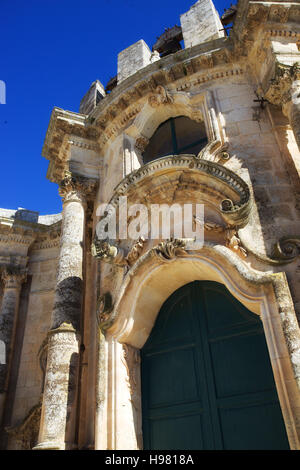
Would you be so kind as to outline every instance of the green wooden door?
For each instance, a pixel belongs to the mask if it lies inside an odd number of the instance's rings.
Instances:
[[[261,320],[235,299],[223,285],[208,281],[198,281],[178,289],[163,305],[151,334],[141,352],[142,362],[142,396],[144,449],[188,449],[288,449],[289,447],[270,362]]]

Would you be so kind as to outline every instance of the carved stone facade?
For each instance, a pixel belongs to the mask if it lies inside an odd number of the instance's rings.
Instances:
[[[300,3],[277,0],[269,2],[239,0],[232,30],[227,37],[220,30],[220,21],[210,0],[201,0],[181,19],[186,48],[160,58],[157,50],[154,57],[143,40],[122,52],[118,69],[119,82],[107,96],[101,84],[93,85],[87,94],[89,115],[53,108],[42,154],[49,160],[47,178],[58,184],[63,206],[62,215],[39,216],[29,211],[0,210],[0,339],[6,346],[6,364],[0,364],[1,447],[11,449],[143,449],[140,349],[147,341],[161,307],[175,290],[195,280],[209,280],[224,284],[233,296],[250,310],[261,317],[290,448],[300,450],[300,260],[300,77],[299,73]],[[194,217],[194,226],[200,225],[204,232],[203,248],[193,248],[193,241],[186,236],[150,239],[144,236],[105,238],[97,226],[104,216],[97,211],[100,205],[107,205],[107,222],[119,215],[121,198],[126,198],[128,205],[141,204],[149,209],[156,204],[205,204],[204,220]],[[160,125],[182,116],[203,125],[208,142],[200,151],[163,156],[143,164],[143,154]],[[104,97],[97,104],[93,94],[98,86]],[[202,23],[197,12],[201,5],[208,13]],[[125,225],[129,226],[134,216],[126,212]]]

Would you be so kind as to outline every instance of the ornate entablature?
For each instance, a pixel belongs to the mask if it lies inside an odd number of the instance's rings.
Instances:
[[[0,268],[15,267],[25,268],[28,262],[28,253],[30,249],[34,251],[51,248],[57,248],[60,242],[61,220],[58,221],[49,225],[36,222],[30,222],[16,218],[0,217],[0,248],[2,245],[0,259]],[[7,246],[10,249],[7,251]],[[58,218],[57,214],[55,217]],[[52,216],[47,216],[51,218]]]
[[[256,40],[258,35],[258,30],[268,28],[270,29],[269,25],[272,25],[272,28],[277,29],[285,23],[296,26],[300,19],[300,5],[295,2],[284,2],[284,4],[279,4],[279,2],[271,2],[240,0],[236,18],[234,23],[233,30],[236,36],[235,47],[237,53],[246,56]]]
[[[70,150],[72,145],[88,150],[94,151],[98,150],[97,138],[99,137],[99,131],[93,126],[89,125],[88,116],[63,110],[59,108],[54,108],[52,113],[43,148],[42,153],[44,157],[50,160],[47,176],[51,181],[60,182],[63,178],[65,171],[69,169]]]

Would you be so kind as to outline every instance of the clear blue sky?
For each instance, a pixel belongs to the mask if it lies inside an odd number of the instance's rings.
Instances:
[[[150,48],[165,28],[180,24],[180,15],[188,10],[195,0],[154,0],[150,1],[136,0],[0,0],[0,16],[1,20],[0,35],[1,52],[0,61],[0,80],[5,81],[7,89],[6,105],[0,104],[0,142],[1,174],[0,207],[14,209],[21,207],[38,211],[42,214],[61,212],[61,203],[56,184],[49,182],[46,178],[48,161],[41,156],[41,152],[52,108],[56,106],[78,113],[80,100],[95,79],[99,79],[105,86],[109,79],[117,74],[117,54],[130,45],[143,38]],[[230,0],[215,0],[215,5],[221,15],[230,4]]]

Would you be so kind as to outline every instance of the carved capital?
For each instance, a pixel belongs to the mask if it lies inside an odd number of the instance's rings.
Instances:
[[[97,185],[97,181],[93,179],[87,178],[77,175],[75,175],[68,171],[66,171],[63,179],[60,184],[59,189],[59,193],[62,198],[64,203],[72,201],[84,202],[89,199],[92,199],[95,194],[96,189]]]
[[[23,282],[25,282],[27,277],[27,273],[26,270],[16,267],[5,267],[2,272],[1,275],[5,288],[14,289],[20,288]]]
[[[275,105],[282,105],[284,110],[287,104],[291,102],[292,98],[292,85],[294,81],[300,80],[300,67],[299,63],[295,63],[294,65],[290,66],[278,63],[276,69],[273,79],[269,80],[269,85],[264,95],[264,98],[271,103]]]

